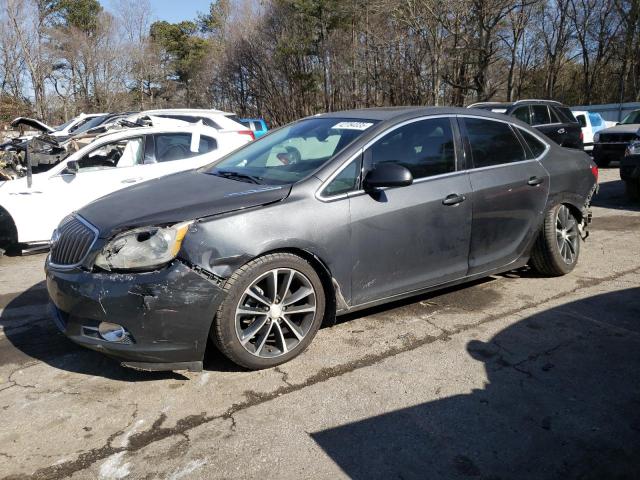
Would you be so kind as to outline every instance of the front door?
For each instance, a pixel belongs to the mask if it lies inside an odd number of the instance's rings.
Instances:
[[[456,165],[456,142],[450,117],[441,117],[414,121],[393,129],[364,152],[365,169],[370,169],[381,163],[392,162],[405,166],[412,172],[415,181],[410,186],[385,189],[373,192],[357,192],[350,197],[352,249],[354,253],[352,273],[352,305],[358,305],[463,277],[467,273],[471,218],[471,194],[469,176]]]
[[[539,229],[543,216],[549,190],[549,174],[525,147],[508,123],[481,118],[463,118],[463,126],[473,163],[470,177],[473,193],[473,215],[469,263],[469,274],[481,273],[510,264],[522,256]]]

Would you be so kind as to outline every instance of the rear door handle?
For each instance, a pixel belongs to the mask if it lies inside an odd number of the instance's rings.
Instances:
[[[141,178],[129,178],[121,181],[121,183],[125,183],[126,184],[131,183],[135,183],[141,180]]]
[[[528,185],[533,186],[537,186],[543,183],[545,178],[533,176],[529,178],[529,179],[527,182]]]
[[[556,132],[559,134],[563,134],[567,131],[563,128],[561,128]]]
[[[467,199],[464,195],[453,194],[449,194],[442,202],[443,204],[449,206],[453,206],[458,204]]]

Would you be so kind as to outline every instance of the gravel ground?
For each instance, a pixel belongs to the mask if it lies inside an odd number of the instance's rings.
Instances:
[[[399,478],[640,479],[640,206],[626,202],[617,169],[601,170],[601,193],[595,200],[594,221],[576,271],[563,278],[540,278],[525,269],[341,318],[336,326],[322,329],[306,353],[279,368],[256,372],[241,371],[214,351],[208,356],[203,373],[146,373],[129,370],[98,354],[75,346],[58,333],[47,314],[43,272],[44,255],[0,258],[0,478],[69,478]]]

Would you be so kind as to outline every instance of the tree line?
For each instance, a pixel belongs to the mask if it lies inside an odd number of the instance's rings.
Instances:
[[[176,23],[154,21],[150,0],[112,0],[110,13],[96,0],[0,0],[0,121],[19,114],[31,114],[50,121],[64,120],[81,111],[123,111],[167,107],[195,107],[228,109],[242,116],[262,116],[275,125],[323,111],[391,105],[465,105],[475,101],[547,98],[570,104],[616,103],[622,101],[640,101],[640,0],[216,0],[193,20]]]

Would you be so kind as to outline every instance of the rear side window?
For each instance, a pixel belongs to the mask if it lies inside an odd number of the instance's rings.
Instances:
[[[524,148],[512,130],[509,124],[502,122],[473,118],[465,118],[464,121],[471,150],[474,167],[478,168],[521,161],[526,159]]]
[[[587,126],[586,119],[584,114],[579,114],[581,115],[577,115],[576,118],[582,127],[586,127]]]
[[[551,123],[549,111],[546,105],[531,105],[532,115],[532,125],[542,125]]]
[[[394,130],[383,137],[365,152],[366,157],[372,167],[381,163],[397,163],[409,169],[415,179],[422,178],[455,171],[455,150],[453,133],[450,118],[435,118],[412,122]]]
[[[524,107],[519,107],[512,112],[512,116],[528,124],[531,124],[531,120],[529,108],[528,106],[522,106]]]
[[[523,129],[519,129],[519,133],[521,134],[528,146],[532,154],[531,158],[536,158],[543,154],[546,149],[546,145],[539,140],[533,135]]]
[[[576,123],[576,119],[571,110],[567,107],[555,107],[560,114],[561,114],[563,122]]]
[[[162,162],[186,159],[209,152],[217,148],[216,140],[212,138],[204,136],[200,136],[198,148],[197,152],[191,151],[192,134],[186,133],[173,133],[169,134],[161,134],[155,135],[155,156],[156,162]]]

